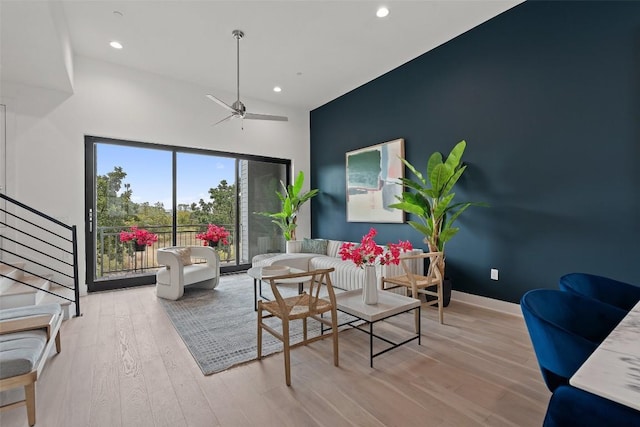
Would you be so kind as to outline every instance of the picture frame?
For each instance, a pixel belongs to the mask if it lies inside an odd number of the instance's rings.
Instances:
[[[401,223],[405,222],[405,211],[388,207],[388,205],[398,202],[395,196],[401,196],[403,189],[400,179],[404,177],[404,165],[401,159],[404,159],[404,138],[397,139],[352,151],[347,152],[345,160],[346,180],[346,200],[347,222]]]

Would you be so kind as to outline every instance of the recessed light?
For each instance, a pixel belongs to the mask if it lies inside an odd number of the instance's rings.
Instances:
[[[377,17],[382,18],[388,16],[389,12],[389,9],[385,7],[381,7],[377,10],[376,15]]]
[[[123,46],[120,42],[116,41],[112,41],[109,43],[112,48],[117,49],[122,49],[123,47]]]
[[[281,87],[277,86],[276,85],[273,89],[274,92],[278,92],[278,93],[282,91]]]

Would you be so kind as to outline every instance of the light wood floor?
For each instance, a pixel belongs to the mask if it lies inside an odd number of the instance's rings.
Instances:
[[[36,386],[38,427],[257,426],[428,426],[440,427],[481,426],[541,426],[550,394],[543,384],[523,320],[518,317],[482,309],[453,301],[445,311],[445,326],[437,323],[437,309],[423,308],[422,345],[413,342],[376,358],[373,370],[368,366],[368,335],[356,330],[346,330],[340,333],[340,368],[333,367],[330,339],[292,350],[292,388],[285,385],[282,353],[210,376],[203,375],[157,301],[153,286],[133,289],[91,294],[81,299],[83,316],[66,321],[62,327],[62,353],[51,358]],[[27,426],[25,407],[0,413],[1,427]],[[402,315],[390,326],[381,327],[391,334],[396,334],[401,326],[411,329],[414,315]]]

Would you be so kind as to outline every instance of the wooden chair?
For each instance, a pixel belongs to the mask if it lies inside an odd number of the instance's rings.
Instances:
[[[331,336],[333,337],[333,347],[334,365],[338,367],[338,333],[337,312],[335,295],[329,275],[335,269],[331,268],[300,273],[275,276],[268,278],[275,300],[271,301],[259,301],[257,315],[257,359],[260,360],[262,356],[262,333],[263,329],[283,342],[284,348],[285,377],[287,386],[291,386],[290,363],[290,349],[302,345]],[[284,279],[291,279],[299,277],[301,282],[308,283],[308,289],[301,294],[284,298],[278,290],[278,282]],[[332,333],[316,336],[311,338],[307,337],[307,318],[312,318],[331,328]],[[290,343],[290,334],[289,325],[291,321],[301,319],[303,327],[303,341],[292,345]],[[278,317],[282,324],[282,334],[263,322],[264,319]],[[319,297],[319,293],[324,283],[329,299]],[[331,319],[321,317],[321,313],[331,312]],[[268,314],[263,316],[263,310]]]
[[[426,302],[426,306],[438,305],[439,321],[441,325],[443,322],[443,278],[437,266],[443,258],[443,252],[430,252],[415,255],[401,256],[400,262],[405,274],[399,276],[389,277],[382,277],[381,282],[381,289],[386,290],[403,287],[409,292],[413,298],[420,299],[419,293],[437,298]],[[411,268],[411,264],[415,262],[422,262],[424,258],[429,258],[429,265],[425,274],[421,275],[412,272],[417,270]],[[415,327],[417,333],[420,320],[416,310]],[[387,288],[387,284],[392,285]]]

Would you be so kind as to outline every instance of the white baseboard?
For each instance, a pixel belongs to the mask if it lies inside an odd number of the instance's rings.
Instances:
[[[522,317],[522,313],[519,304],[499,300],[458,291],[452,290],[452,295],[450,299],[463,303],[497,311]]]

